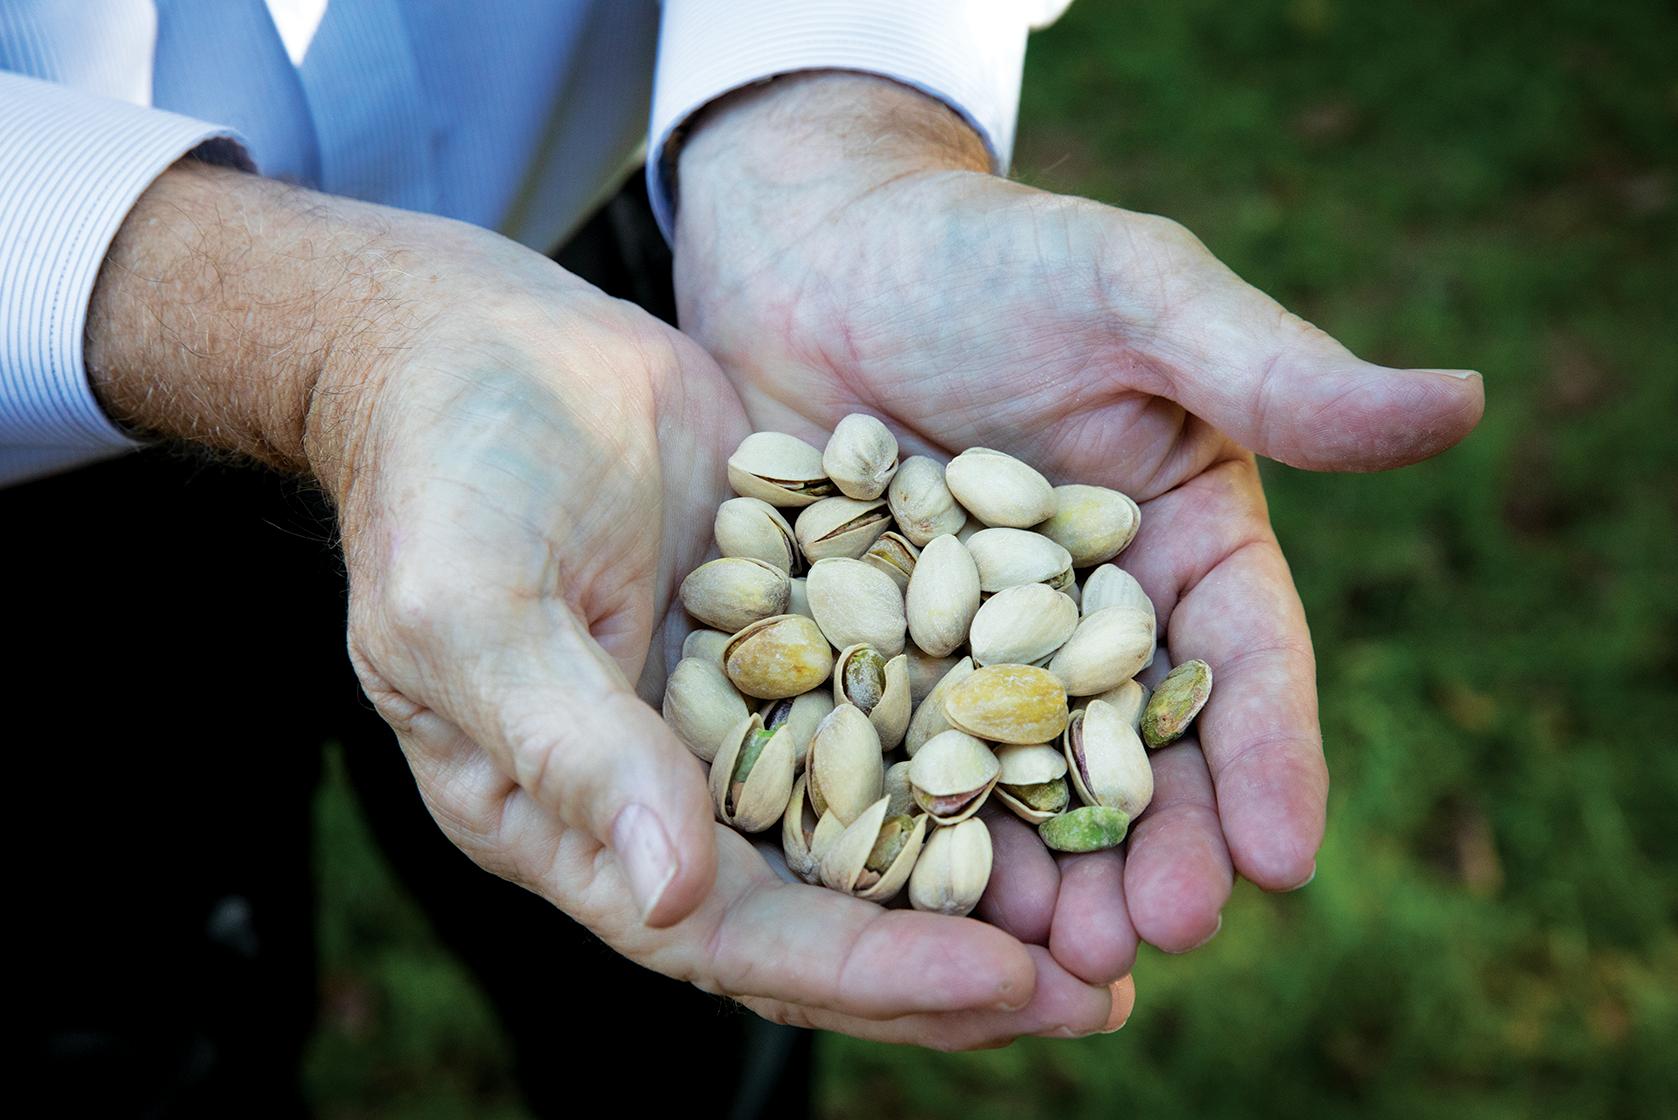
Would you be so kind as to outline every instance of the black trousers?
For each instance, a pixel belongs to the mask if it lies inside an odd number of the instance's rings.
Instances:
[[[15,888],[8,909],[21,938],[22,1099],[54,1101],[54,1115],[262,1115],[303,1113],[298,1063],[317,1009],[310,805],[324,740],[341,741],[361,808],[383,851],[446,945],[469,966],[503,1019],[521,1085],[538,1116],[594,1111],[579,1086],[601,1087],[598,1071],[628,1063],[622,1101],[675,1115],[806,1115],[811,1041],[622,960],[538,897],[480,871],[443,838],[425,812],[393,737],[362,697],[344,651],[345,584],[328,511],[304,484],[162,448],[0,492],[0,540],[4,540],[6,729]],[[558,257],[610,291],[670,318],[669,261],[636,178]]]

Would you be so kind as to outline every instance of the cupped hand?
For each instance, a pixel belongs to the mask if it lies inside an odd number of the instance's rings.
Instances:
[[[488,235],[440,224],[426,231],[427,266],[407,270],[393,297],[410,309],[402,336],[349,391],[324,383],[310,441],[328,450],[351,587],[349,650],[368,695],[396,731],[430,811],[453,841],[482,866],[538,892],[635,962],[744,1002],[767,1017],[875,1038],[955,1048],[995,1044],[1032,1031],[1088,1033],[1129,1012],[1129,987],[1085,984],[1042,951],[981,923],[880,907],[777,877],[749,841],[714,822],[701,766],[634,690],[682,575],[702,561],[724,485],[723,460],[748,429],[738,398],[713,362],[692,342],[631,306],[608,298],[538,256]]]
[[[1142,504],[1141,532],[1119,560],[1156,601],[1162,642],[1177,660],[1201,657],[1215,667],[1216,687],[1193,741],[1154,754],[1156,793],[1124,851],[1054,859],[1011,819],[993,819],[998,866],[981,913],[1094,984],[1128,972],[1138,936],[1168,951],[1185,951],[1214,935],[1236,871],[1266,890],[1289,890],[1309,880],[1323,832],[1328,779],[1318,728],[1314,657],[1302,608],[1267,514],[1253,453],[1314,470],[1371,470],[1402,466],[1449,448],[1477,423],[1483,402],[1479,376],[1457,371],[1389,369],[1367,363],[1236,276],[1170,220],[1038,191],[985,173],[983,152],[963,123],[934,101],[882,79],[830,74],[782,79],[709,110],[681,153],[676,269],[681,324],[730,374],[755,425],[817,439],[848,411],[885,417],[906,449],[945,456],[976,444],[1015,453],[1058,481],[1112,485]]]

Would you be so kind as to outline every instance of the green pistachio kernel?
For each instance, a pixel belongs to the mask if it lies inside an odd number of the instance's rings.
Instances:
[[[1179,738],[1202,709],[1209,698],[1212,685],[1212,672],[1207,662],[1198,659],[1188,661],[1174,668],[1156,689],[1143,714],[1140,725],[1143,740],[1150,747],[1161,747]]]
[[[1129,818],[1122,810],[1105,806],[1086,806],[1063,813],[1039,825],[1039,834],[1046,845],[1053,850],[1068,852],[1089,852],[1116,847],[1123,841],[1128,828]]]
[[[1004,787],[1018,800],[1035,811],[1059,813],[1068,804],[1070,797],[1066,780],[1062,778],[1045,782]]]
[[[740,751],[731,780],[740,784],[746,781],[764,749],[776,733],[771,730],[754,730]]]
[[[881,654],[869,646],[858,650],[847,660],[844,672],[844,686],[846,699],[866,714],[870,713],[882,698],[885,687],[885,660]]]
[[[878,838],[865,863],[865,869],[881,874],[885,873],[901,853],[908,842],[913,826],[913,818],[907,815],[897,815],[886,819],[881,828]]]

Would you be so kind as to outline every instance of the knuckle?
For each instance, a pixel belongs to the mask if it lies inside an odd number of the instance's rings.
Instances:
[[[380,595],[381,613],[388,628],[398,639],[409,640],[431,634],[438,628],[451,597],[445,593],[437,577],[429,567],[410,563],[397,565],[385,576]]]

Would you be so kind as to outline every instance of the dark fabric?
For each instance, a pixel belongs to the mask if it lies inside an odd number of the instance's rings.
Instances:
[[[724,1002],[629,964],[535,896],[475,869],[430,822],[393,738],[362,698],[344,651],[344,579],[326,508],[306,487],[267,473],[158,450],[1,491],[7,646],[18,658],[6,675],[17,882],[10,909],[21,936],[22,1099],[52,1100],[55,1115],[167,1116],[301,1113],[298,1062],[317,1008],[309,809],[324,740],[341,740],[360,805],[387,858],[447,946],[471,968],[504,1020],[521,1083],[536,1114],[561,1117],[597,1107],[579,1091],[579,1071],[625,1070],[632,1078],[617,1099],[686,1116],[729,1115],[747,1045],[772,1069],[744,1092],[765,1114],[790,1119],[808,1114],[810,1037],[765,1026]],[[624,193],[578,235],[562,259],[613,293],[673,316],[668,260],[635,175]]]

